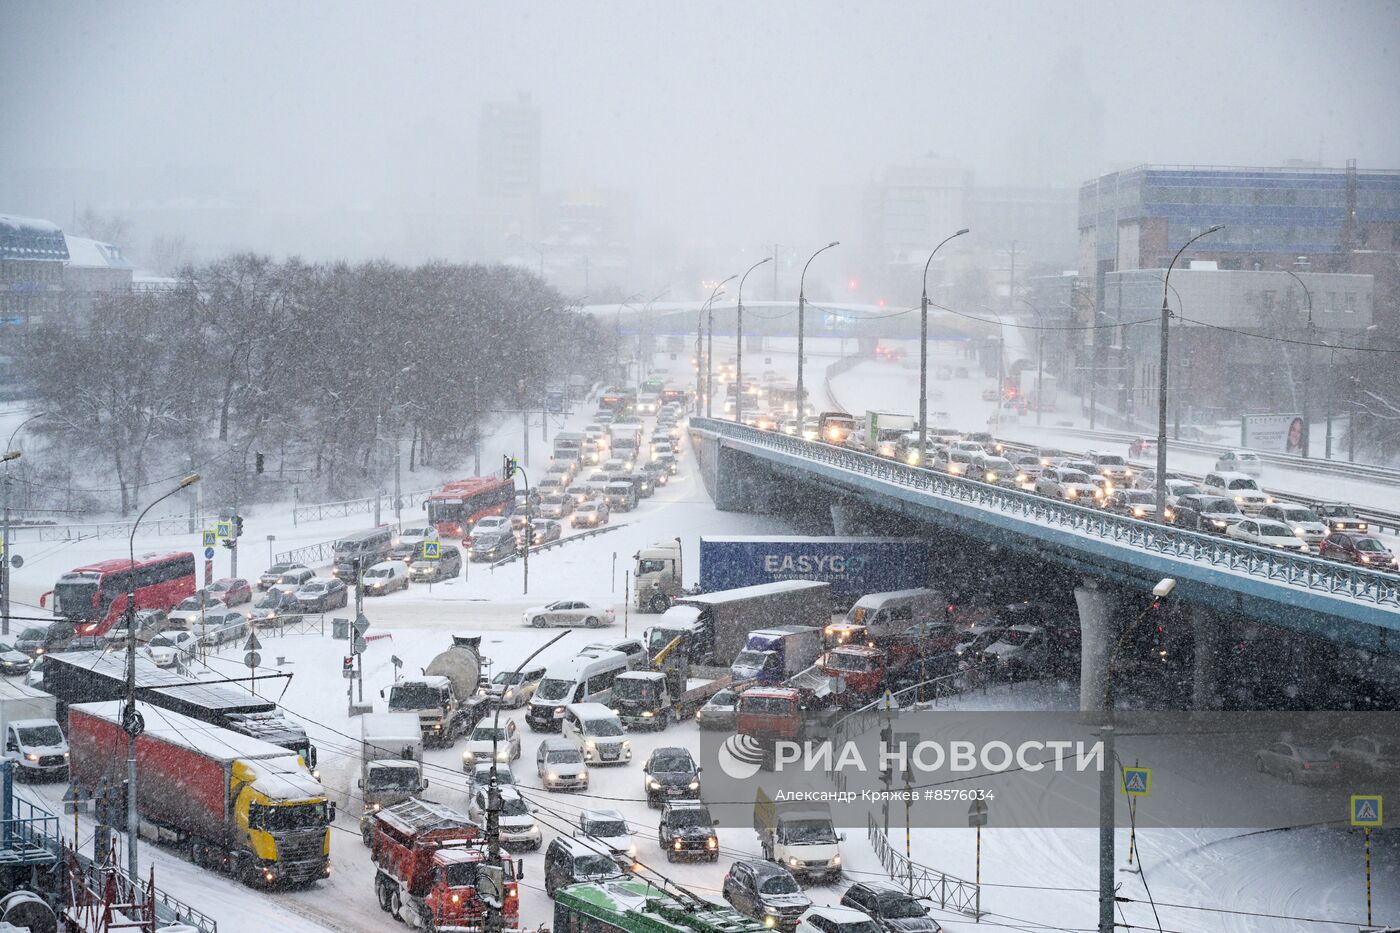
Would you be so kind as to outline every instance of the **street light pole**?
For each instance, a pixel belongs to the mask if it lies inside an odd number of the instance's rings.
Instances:
[[[1115,657],[1129,629],[1123,628],[1110,647],[1102,678],[1100,705],[1102,716],[1101,734],[1103,749],[1103,765],[1099,777],[1099,902],[1098,933],[1115,933],[1116,928],[1114,912],[1116,902],[1115,865],[1115,788],[1119,772],[1114,745],[1114,704],[1112,671]],[[1142,612],[1133,628],[1138,629],[1151,613],[1159,608],[1160,601],[1172,593],[1176,585],[1175,578],[1163,578],[1152,589],[1153,600]]]
[[[27,424],[47,415],[41,411],[30,416],[19,423],[12,431],[0,455],[0,462],[5,463],[5,471],[0,483],[3,506],[0,510],[0,634],[8,635],[10,619],[10,569],[11,552],[10,527],[11,521],[10,510],[12,479],[10,473],[10,462],[21,458],[21,452],[13,448],[14,439]]]
[[[129,560],[127,598],[125,609],[127,626],[126,691],[126,706],[123,716],[123,726],[127,734],[126,826],[128,849],[128,873],[134,886],[138,883],[138,825],[136,808],[137,754],[137,739],[144,727],[135,705],[136,632],[135,577],[134,538],[140,523],[153,507],[176,493],[193,485],[201,479],[198,473],[190,473],[181,479],[177,486],[149,503],[133,524],[129,536]]]
[[[1159,522],[1166,523],[1167,423],[1168,413],[1169,324],[1171,313],[1168,302],[1169,277],[1175,264],[1185,250],[1198,239],[1223,229],[1223,225],[1213,225],[1185,242],[1176,253],[1168,267],[1164,279],[1160,332],[1157,458],[1155,484],[1156,506]]]
[[[1302,288],[1305,294],[1308,319],[1308,339],[1305,351],[1305,371],[1301,410],[1303,425],[1301,456],[1307,458],[1310,454],[1311,423],[1310,418],[1310,398],[1313,387],[1313,345],[1316,341],[1316,334],[1311,293],[1303,279],[1290,269],[1284,269]]]
[[[712,417],[713,387],[713,303],[723,286],[737,277],[736,273],[718,283],[713,291],[707,304],[707,338],[706,361],[706,381],[705,385],[706,397],[705,413],[707,417]]]
[[[812,254],[804,265],[800,279],[798,319],[797,376],[797,437],[805,437],[805,409],[804,372],[805,334],[805,274],[812,261],[822,252],[839,245],[839,241],[832,241]]]
[[[735,423],[742,424],[742,407],[744,386],[742,365],[743,345],[743,315],[742,292],[745,280],[750,273],[760,266],[771,261],[773,257],[769,256],[762,259],[750,266],[741,276],[737,294],[736,323],[737,346],[736,353],[736,382]]]
[[[970,230],[963,227],[939,243],[930,254],[924,268],[922,279],[921,318],[919,398],[919,435],[918,458],[920,466],[927,451],[927,434],[928,430],[927,407],[928,330],[928,318],[929,300],[927,288],[927,276],[931,263],[939,250],[952,239],[967,234]]]

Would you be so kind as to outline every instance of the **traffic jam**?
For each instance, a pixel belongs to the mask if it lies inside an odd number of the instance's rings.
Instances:
[[[533,927],[546,918],[522,914],[522,892],[539,889],[552,901],[556,929],[597,921],[624,930],[783,930],[807,933],[938,933],[931,905],[890,881],[848,872],[839,824],[825,805],[759,800],[750,840],[737,849],[709,812],[699,751],[702,730],[770,746],[914,688],[914,702],[989,684],[1075,675],[1079,661],[1077,619],[1041,600],[967,604],[930,586],[930,542],[912,538],[701,535],[697,554],[687,554],[680,538],[657,540],[632,554],[625,612],[638,614],[638,635],[617,637],[618,605],[605,599],[560,598],[521,609],[518,628],[553,645],[554,630],[599,630],[588,645],[548,661],[492,664],[479,633],[454,635],[419,673],[404,672],[350,722],[353,731],[318,749],[295,715],[232,684],[209,683],[195,696],[173,691],[211,649],[276,632],[364,600],[427,588],[600,533],[685,473],[684,426],[693,393],[659,379],[599,392],[599,409],[581,430],[556,433],[549,465],[529,484],[508,457],[501,474],[447,482],[425,498],[423,521],[370,528],[337,538],[325,571],[293,562],[276,562],[255,579],[224,578],[197,588],[193,555],[180,552],[84,565],[62,575],[45,597],[57,620],[23,629],[0,653],[5,673],[24,677],[30,698],[0,704],[17,762],[32,780],[64,780],[95,794],[111,779],[104,747],[120,739],[124,669],[118,657],[134,639],[147,774],[135,805],[143,828],[194,864],[268,891],[310,886],[364,857],[332,836],[350,820],[369,859],[378,908],[412,928],[482,929],[497,908],[507,927]],[[837,411],[814,416],[814,439],[959,476],[1147,519],[1155,513],[1149,439],[1134,443],[1130,456],[1021,447],[985,434],[931,428],[923,451],[911,418],[872,410],[862,419]],[[1247,451],[1231,451],[1205,478],[1168,474],[1168,519],[1176,524],[1270,546],[1393,569],[1394,559],[1348,504],[1284,502],[1259,487],[1260,466]],[[1284,777],[1342,774],[1363,751],[1343,745],[1260,750],[1260,771]],[[790,433],[800,430],[782,384],[767,378],[751,387],[754,428]],[[317,752],[356,762],[350,813],[321,785]],[[834,581],[802,579],[794,569],[833,559],[862,570]],[[698,585],[682,584],[687,560],[699,563]],[[722,363],[729,412],[739,389]],[[432,799],[447,784],[457,805]]]

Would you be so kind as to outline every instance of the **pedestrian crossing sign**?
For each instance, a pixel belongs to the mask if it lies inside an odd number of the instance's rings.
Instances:
[[[425,541],[423,544],[423,555],[425,559],[433,560],[440,559],[440,543],[433,541]]]
[[[1125,794],[1129,796],[1150,796],[1151,768],[1127,767],[1123,769],[1123,789]]]
[[[1382,797],[1378,795],[1351,795],[1350,800],[1350,821],[1353,826],[1369,828],[1380,828],[1382,824]]]
[[[232,537],[232,522],[221,521],[216,524],[216,537],[227,540]]]
[[[204,530],[202,533],[203,547],[208,548],[216,546],[217,542],[217,535],[215,531],[211,530]]]

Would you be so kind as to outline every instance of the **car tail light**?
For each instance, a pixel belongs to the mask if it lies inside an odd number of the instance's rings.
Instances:
[[[1310,763],[1306,761],[1302,762],[1302,770],[1310,770]]]

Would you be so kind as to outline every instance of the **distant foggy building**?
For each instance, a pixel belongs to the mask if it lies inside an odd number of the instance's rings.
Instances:
[[[547,200],[545,232],[538,247],[539,270],[550,282],[583,295],[594,294],[601,288],[623,288],[630,284],[632,272],[632,215],[631,200],[625,193],[603,189],[583,188]]]
[[[483,107],[480,126],[480,178],[481,194],[486,197],[524,199],[538,197],[541,187],[541,112],[528,93],[520,93],[514,101],[486,103]]]
[[[60,227],[47,221],[0,214],[0,399],[12,399],[22,394],[14,379],[14,356],[21,344],[24,329],[61,310],[63,298],[63,268],[69,257],[68,247]]]
[[[64,234],[70,260],[63,269],[63,287],[67,297],[67,307],[74,310],[76,301],[90,301],[91,296],[109,292],[129,290],[133,285],[134,266],[125,257],[119,247],[93,239]]]
[[[968,225],[975,235],[977,243],[1007,248],[1014,242],[1019,256],[1018,263],[1023,272],[1033,266],[1067,268],[1073,265],[1076,255],[1075,227],[1078,198],[1074,188],[983,187],[972,188],[968,201]]]
[[[918,279],[930,251],[942,239],[967,224],[972,172],[960,162],[931,154],[915,161],[889,166],[867,187],[864,203],[864,240],[869,256],[869,266],[876,276],[875,293],[891,297],[918,294]]]
[[[1156,325],[1102,326],[1160,313],[1162,278],[1177,249],[1193,236],[1218,223],[1225,228],[1196,242],[1171,273],[1172,307],[1188,318],[1228,327],[1237,333],[1185,323],[1173,331],[1173,354],[1187,365],[1170,373],[1173,387],[1181,380],[1184,421],[1239,415],[1239,410],[1297,409],[1304,355],[1301,348],[1258,337],[1303,338],[1299,323],[1304,293],[1286,269],[1309,281],[1320,342],[1344,334],[1356,340],[1369,324],[1393,333],[1400,323],[1400,172],[1296,166],[1279,168],[1160,166],[1145,165],[1085,182],[1079,192],[1079,271],[1084,297],[1075,312],[1080,323],[1100,322],[1098,331],[1085,331],[1077,364],[1079,372],[1098,371],[1098,399],[1118,414],[1144,422],[1156,403]]]

